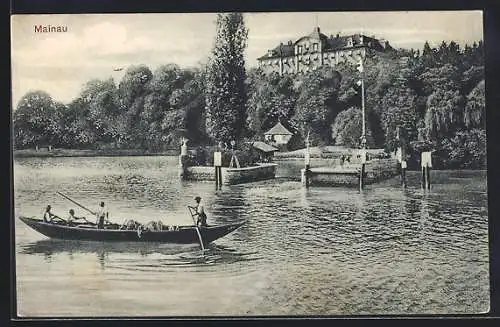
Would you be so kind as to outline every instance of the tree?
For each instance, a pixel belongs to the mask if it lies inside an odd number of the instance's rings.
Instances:
[[[417,112],[416,114],[417,99],[416,94],[403,83],[399,83],[388,91],[381,99],[380,105],[384,110],[381,117],[381,124],[385,134],[385,148],[390,151],[394,151],[397,145],[396,138],[396,132],[399,127],[403,131],[407,140],[416,139],[417,130],[416,126],[418,119]]]
[[[309,133],[313,142],[318,142],[321,144],[329,144],[331,141],[331,126],[337,114],[343,109],[338,101],[338,95],[342,79],[340,73],[334,71],[327,67],[313,71],[306,75],[299,89],[299,93],[295,109],[295,113],[292,119],[292,123],[300,128],[303,138]]]
[[[60,134],[60,125],[56,110],[56,105],[50,95],[43,91],[33,91],[27,93],[21,98],[13,115],[14,142],[15,146],[20,148],[42,144],[52,144]]]
[[[141,114],[144,109],[145,97],[148,90],[148,84],[154,75],[146,65],[136,65],[128,68],[119,84],[118,92],[120,99],[120,111],[124,114],[123,121],[120,125],[122,129],[118,131],[122,140],[129,140],[128,146],[145,148],[147,144],[146,136],[149,131],[147,122],[141,120]]]
[[[457,67],[450,64],[446,64],[440,67],[426,69],[419,77],[422,83],[423,87],[423,92],[428,96],[433,93],[436,89],[449,90],[460,90],[460,85],[461,77],[460,72]]]
[[[339,113],[336,117],[332,127],[332,137],[335,145],[340,145],[357,148],[360,144],[360,139],[362,132],[362,113],[360,107],[352,107]],[[371,131],[367,125],[366,135],[368,147],[373,147],[373,140]]]
[[[119,84],[119,93],[122,106],[126,109],[131,107],[134,102],[138,97],[143,96],[146,90],[146,86],[153,76],[152,73],[148,67],[144,65],[137,65],[129,67],[126,71],[125,74]]]
[[[463,72],[461,80],[461,94],[465,95],[465,96],[469,94],[478,84],[480,82],[485,79],[484,66],[472,66]]]
[[[453,169],[462,169],[467,168],[482,169],[486,169],[486,133],[485,129],[476,129],[458,131],[453,137],[443,139],[440,146],[441,154],[438,158],[441,162],[442,166]]]
[[[216,25],[217,32],[213,51],[207,67],[205,92],[206,106],[206,126],[208,134],[214,140],[228,142],[239,139],[245,127],[246,117],[246,107],[247,97],[245,85],[246,74],[244,56],[248,32],[245,27],[243,13],[227,13],[218,15]]]
[[[91,127],[94,131],[98,142],[104,143],[108,143],[115,139],[118,133],[118,131],[114,128],[114,124],[120,112],[118,100],[118,91],[113,79],[112,78],[103,81],[95,79],[88,82],[85,86],[80,96],[84,102],[88,106],[87,117],[91,124]]]
[[[470,93],[467,97],[467,102],[465,107],[464,116],[464,120],[465,126],[469,128],[473,127],[485,129],[485,83],[483,79]]]
[[[450,135],[452,133],[457,130],[462,119],[464,104],[464,99],[458,91],[445,90],[437,89],[434,93],[429,96],[427,100],[427,110],[424,119],[429,138],[436,140],[444,136]]]
[[[293,115],[297,97],[297,95],[294,90],[293,79],[290,75],[281,76],[271,75],[267,76],[259,74],[261,72],[254,72],[250,78],[252,79],[250,88],[248,104],[248,126],[253,133],[260,134],[268,130],[278,122],[280,122],[289,128],[288,123]]]

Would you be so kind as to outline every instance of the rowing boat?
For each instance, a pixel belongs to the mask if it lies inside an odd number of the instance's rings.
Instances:
[[[169,226],[164,226],[160,229],[156,230],[142,229],[140,228],[135,230],[123,229],[121,225],[115,224],[106,224],[104,229],[98,229],[94,223],[87,223],[75,225],[68,224],[67,222],[45,222],[40,219],[20,216],[19,219],[36,231],[50,238],[70,240],[83,240],[107,242],[149,242],[166,243],[189,244],[199,243],[200,239],[197,230],[198,229],[204,244],[210,243],[232,232],[244,224],[244,222],[240,222],[228,224],[211,226],[178,226],[174,228],[169,228]]]

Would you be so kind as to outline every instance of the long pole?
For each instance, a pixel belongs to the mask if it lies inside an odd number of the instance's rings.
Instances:
[[[187,207],[189,208],[194,224],[194,226],[196,230],[199,240],[202,250],[202,251],[206,251],[205,250],[201,233],[194,217],[193,210],[196,210],[196,208],[189,206]]]
[[[362,106],[362,138],[363,142],[366,136],[365,116],[365,96],[364,83],[364,79],[362,75],[361,80]]]

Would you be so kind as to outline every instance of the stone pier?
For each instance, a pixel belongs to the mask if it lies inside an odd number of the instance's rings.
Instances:
[[[359,186],[359,180],[361,169],[361,164],[345,164],[347,165],[315,167],[310,168],[309,179],[309,186]],[[397,160],[393,159],[374,159],[366,162],[365,183],[367,185],[372,184],[395,177],[399,175],[398,164]],[[301,179],[303,184],[305,184],[305,169],[301,169]]]

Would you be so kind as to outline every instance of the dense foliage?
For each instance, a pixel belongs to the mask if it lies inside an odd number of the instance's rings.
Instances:
[[[334,69],[325,67],[302,75],[291,76],[265,75],[258,67],[245,71],[243,52],[246,46],[247,34],[242,15],[229,13],[218,16],[217,33],[213,51],[207,66],[194,69],[184,69],[172,64],[162,66],[153,71],[144,65],[130,66],[118,84],[113,80],[91,80],[83,88],[79,96],[68,104],[57,103],[47,93],[40,91],[29,92],[20,100],[13,114],[15,147],[25,148],[50,144],[56,147],[79,148],[113,148],[144,149],[156,151],[179,146],[180,135],[188,137],[190,146],[214,144],[221,140],[227,143],[234,139],[243,146],[245,139],[263,140],[263,134],[279,121],[294,134],[288,148],[303,148],[305,136],[309,134],[313,146],[331,144],[358,147],[361,134],[361,90],[357,83],[362,77],[365,84],[365,105],[368,146],[393,151],[401,142],[397,139],[398,129],[412,159],[418,158],[418,151],[431,144],[435,148],[436,167],[463,168],[484,168],[486,160],[484,56],[482,42],[461,49],[455,42],[444,42],[434,49],[427,42],[421,50],[398,50],[388,53],[369,53],[365,60],[364,76],[351,65],[340,65]]]
[[[55,103],[49,95],[40,91],[29,92],[22,98],[13,114],[16,148],[22,148],[47,145],[70,148],[114,148],[131,149],[138,148],[159,151],[178,145],[180,135],[187,136],[194,144],[205,138],[204,116],[205,104],[203,92],[204,79],[201,70],[180,69],[177,65],[162,65],[152,73],[148,67],[142,65],[129,67],[118,86],[112,79],[103,81],[99,80],[89,81],[84,87],[79,96],[67,105]]]

